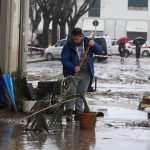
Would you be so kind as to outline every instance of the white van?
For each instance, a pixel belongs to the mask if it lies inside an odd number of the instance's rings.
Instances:
[[[101,45],[102,44],[98,42],[98,39],[104,38],[106,43],[107,51],[107,55],[112,55],[112,45],[111,38],[107,35],[104,35],[100,36],[94,36],[94,40],[99,44]]]

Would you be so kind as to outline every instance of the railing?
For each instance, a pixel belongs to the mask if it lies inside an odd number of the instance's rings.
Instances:
[[[29,58],[31,58],[36,55],[40,55],[42,58],[44,56],[44,52],[45,48],[41,48],[32,46],[28,46],[28,51],[27,55],[31,57]]]

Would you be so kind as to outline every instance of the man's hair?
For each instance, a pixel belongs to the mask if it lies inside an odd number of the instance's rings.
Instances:
[[[73,36],[82,35],[83,34],[81,28],[73,28],[72,32],[71,30],[71,35]]]

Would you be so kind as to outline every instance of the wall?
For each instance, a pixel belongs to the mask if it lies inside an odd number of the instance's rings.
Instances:
[[[1,18],[0,25],[0,48],[1,46],[0,53],[1,58],[0,61],[0,65],[4,73],[5,72],[16,72],[18,67],[18,61],[17,63],[18,58],[19,42],[19,18],[19,10],[20,10],[19,6],[19,2],[16,0],[8,1],[10,0],[1,0],[1,13],[0,20]]]
[[[133,19],[137,18],[135,19],[145,20],[149,20],[150,18],[150,9],[146,10],[128,10],[128,0],[102,0],[101,3],[101,18],[110,19],[114,18],[115,19]],[[150,7],[150,0],[149,1],[149,9]]]
[[[18,72],[20,63],[21,62],[20,58],[20,57],[24,52],[24,56],[25,56],[25,48],[20,49],[21,41],[20,37],[23,36],[24,38],[28,32],[24,31],[21,34],[21,30],[20,19],[22,19],[20,9],[21,3],[19,2],[26,2],[26,0],[21,0],[23,1],[17,0],[1,0],[1,4],[0,23],[0,57],[1,55],[0,63],[0,67],[1,67],[3,72]],[[23,67],[23,71],[26,71],[26,57],[23,58],[23,56],[21,59],[24,61],[25,67]],[[23,26],[26,26],[26,22],[24,22]],[[26,10],[28,10],[27,7]],[[25,37],[24,39],[25,42]]]

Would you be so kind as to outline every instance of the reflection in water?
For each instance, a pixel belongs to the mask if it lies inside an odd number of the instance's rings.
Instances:
[[[136,61],[137,70],[138,68],[139,70],[141,66],[140,65],[140,61]]]
[[[8,145],[9,147],[11,140],[10,142],[11,135],[12,137],[13,129],[15,129],[11,126],[7,124],[3,124],[0,129],[0,134],[1,132],[0,137],[0,149],[9,149],[9,148]]]
[[[145,150],[149,150],[149,137],[150,133],[148,129],[138,128],[133,129],[127,128],[97,128],[96,131],[97,134],[95,138],[95,130],[93,129],[86,130],[80,129],[78,123],[72,124],[68,124],[63,127],[63,129],[58,128],[51,133],[52,134],[42,133],[26,132],[23,130],[23,126],[17,125],[14,126],[6,124],[1,124],[0,122],[0,150],[107,150],[124,150],[128,149]]]
[[[79,128],[79,125],[70,125],[66,126],[66,129],[64,129],[64,138],[63,136],[64,142],[64,150],[90,150],[92,146],[93,148],[95,145],[95,131],[94,129],[90,129],[86,130],[82,129]]]
[[[27,135],[25,135],[23,140],[24,142],[25,145],[28,141],[28,145],[32,145],[29,147],[33,147],[35,149],[43,149],[43,145],[44,145],[47,139],[47,135],[42,133],[35,134],[34,132],[27,132],[25,134]]]
[[[48,149],[55,150],[90,150],[94,149],[95,145],[95,130],[84,130],[79,128],[79,123],[74,124],[70,123],[72,124],[68,124],[62,129],[58,129],[56,130],[50,134],[39,133],[29,132],[24,131],[24,126],[18,125],[13,126],[13,125],[4,124],[0,124],[0,150],[48,150]]]
[[[80,135],[79,136],[80,138],[81,150],[87,150],[94,149],[95,145],[95,130],[93,129],[89,129],[91,130],[80,130]]]
[[[0,126],[0,149],[3,150],[20,150],[18,149],[22,150],[23,149],[22,145],[23,147],[22,142],[22,128],[19,127],[21,126],[17,126],[17,127],[11,124],[5,124],[1,123]]]

